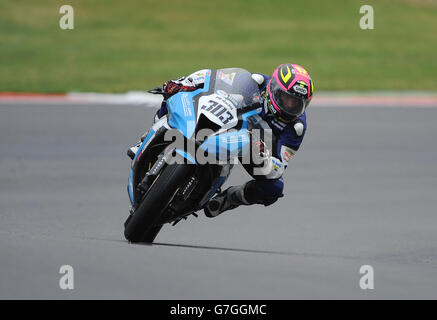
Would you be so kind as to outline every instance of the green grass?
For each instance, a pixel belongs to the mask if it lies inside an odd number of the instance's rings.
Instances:
[[[298,63],[307,68],[315,82],[316,90],[437,90],[437,0],[333,0],[307,1],[285,0],[201,0],[69,0],[0,0],[0,91],[66,92],[78,91],[120,92],[151,88],[170,78],[175,78],[201,68],[215,68],[238,66],[254,71],[270,74],[277,65],[284,62]],[[71,4],[75,10],[75,30],[64,31],[59,28],[59,9],[62,4]],[[359,28],[359,9],[362,4],[372,4],[375,10],[375,29],[364,31]]]

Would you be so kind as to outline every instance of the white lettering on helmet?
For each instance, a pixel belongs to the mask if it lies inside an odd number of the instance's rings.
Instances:
[[[293,86],[294,91],[301,94],[306,95],[308,92],[309,91],[305,88],[298,85],[294,85],[296,86]]]

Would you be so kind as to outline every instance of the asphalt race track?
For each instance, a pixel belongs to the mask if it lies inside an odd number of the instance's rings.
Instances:
[[[213,219],[201,216],[162,229],[155,245],[131,245],[123,239],[123,224],[128,212],[127,180],[130,161],[124,152],[152,122],[153,109],[119,105],[27,104],[2,102],[0,106],[0,299],[7,299],[233,299],[374,299],[437,298],[437,108],[313,108],[308,110],[308,132],[300,151],[286,172],[286,196],[270,207],[257,206],[243,207]],[[61,290],[59,285],[61,265],[71,265],[74,269],[74,290]],[[374,271],[374,290],[362,290],[359,285],[361,265],[371,265]],[[245,181],[248,177],[238,166],[233,173],[233,183]]]

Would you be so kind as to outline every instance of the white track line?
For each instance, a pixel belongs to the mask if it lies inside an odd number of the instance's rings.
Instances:
[[[311,107],[321,107],[325,108],[338,107],[345,107],[350,108],[361,107],[369,107],[412,108],[433,108],[437,107],[437,93],[416,92],[398,93],[394,92],[378,93],[369,93],[365,94],[350,92],[324,92],[315,95],[311,103]],[[26,103],[71,104],[114,104],[156,108],[160,106],[162,99],[161,95],[155,95],[139,91],[134,91],[123,94],[87,93],[69,93],[65,95],[0,94],[0,103]]]

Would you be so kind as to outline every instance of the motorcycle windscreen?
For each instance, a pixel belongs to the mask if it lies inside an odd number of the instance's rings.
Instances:
[[[228,99],[238,108],[259,104],[260,100],[260,93],[258,85],[252,78],[252,74],[246,70],[239,68],[229,68],[225,69],[218,69],[216,74],[214,86],[214,92],[221,94],[225,93],[228,95]]]

